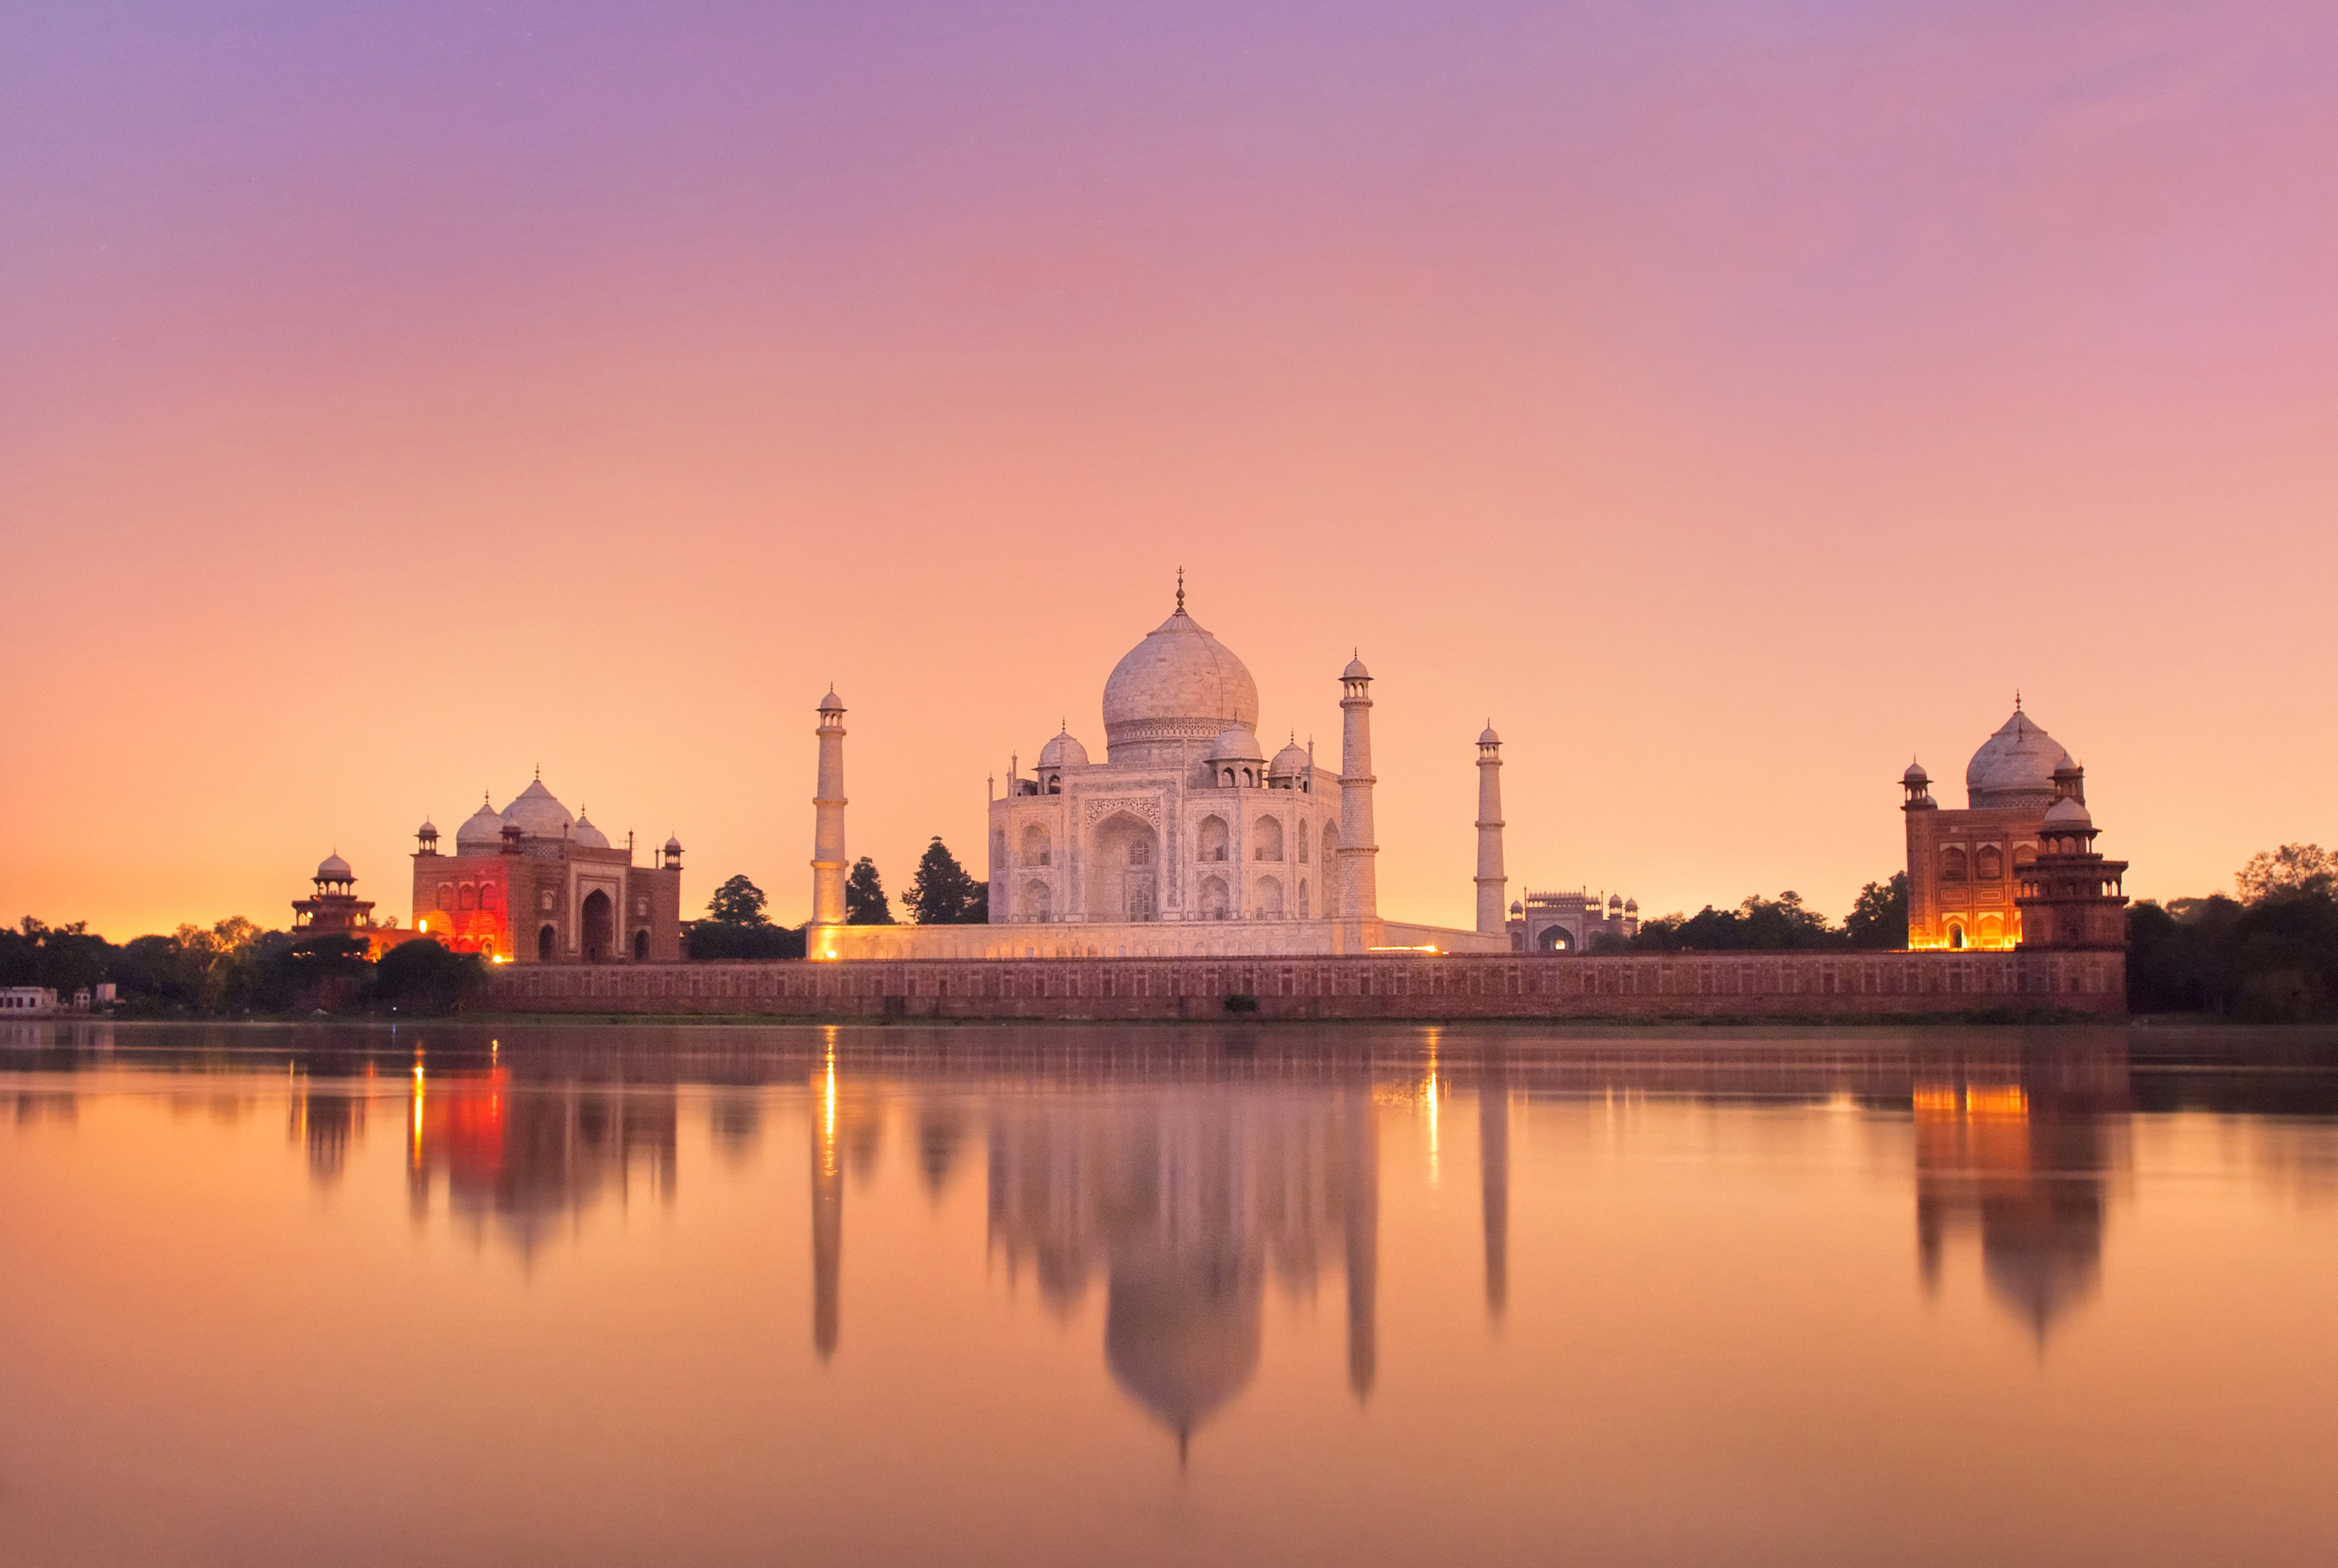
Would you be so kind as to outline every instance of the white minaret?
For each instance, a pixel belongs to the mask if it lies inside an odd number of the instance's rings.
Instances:
[[[1370,734],[1370,673],[1358,656],[1342,672],[1343,758],[1341,779],[1341,946],[1353,953],[1378,943],[1376,857]]]
[[[816,812],[811,924],[829,926],[844,925],[846,918],[845,886],[847,867],[845,843],[842,743],[846,733],[843,724],[845,708],[832,689],[819,705],[817,789],[814,802]]]
[[[1499,770],[1499,738],[1489,723],[1478,738],[1479,804],[1478,816],[1477,915],[1477,929],[1480,934],[1501,935],[1506,931],[1506,877],[1503,861]]]

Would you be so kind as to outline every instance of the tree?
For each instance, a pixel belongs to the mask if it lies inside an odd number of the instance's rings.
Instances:
[[[850,868],[846,886],[847,925],[892,925],[897,923],[891,910],[878,871],[869,857],[862,856]]]
[[[1626,939],[1602,934],[1590,944],[1593,953],[1823,949],[1846,946],[1846,933],[1829,925],[1822,914],[1804,906],[1798,893],[1787,890],[1774,900],[1750,895],[1734,910],[1719,910],[1709,905],[1692,916],[1675,914],[1644,921],[1636,936]]]
[[[1904,870],[1893,873],[1886,883],[1870,882],[1864,886],[1844,924],[1845,935],[1852,948],[1895,950],[1907,948],[1909,929],[1907,875]]]
[[[457,954],[433,939],[417,936],[390,948],[375,965],[373,992],[376,1001],[402,1014],[433,1014],[458,1010],[465,1000],[486,984],[486,965],[476,954]]]
[[[918,925],[968,924],[987,921],[987,885],[977,882],[954,857],[937,834],[924,852],[905,898],[911,921]]]
[[[2317,893],[2326,897],[2338,892],[2338,857],[2313,844],[2286,844],[2273,851],[2257,853],[2235,876],[2235,883],[2243,902],[2253,905],[2283,893]]]
[[[730,877],[716,889],[708,905],[709,919],[727,926],[759,927],[770,925],[765,913],[767,902],[766,896],[742,873]]]

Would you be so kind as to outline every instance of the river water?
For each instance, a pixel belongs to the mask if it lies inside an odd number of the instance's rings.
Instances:
[[[1451,1028],[189,1027],[0,1026],[0,1563],[2329,1563],[2338,1547],[2338,1039],[2161,1030],[1745,1032]]]

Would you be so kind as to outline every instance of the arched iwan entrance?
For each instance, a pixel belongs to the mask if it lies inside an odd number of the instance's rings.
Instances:
[[[1156,918],[1157,834],[1152,827],[1129,812],[1115,812],[1097,827],[1089,844],[1086,882],[1086,913],[1090,919],[1104,921],[1149,921]]]
[[[584,956],[586,962],[602,962],[609,957],[612,950],[614,926],[612,902],[605,892],[596,890],[587,896],[581,907],[581,930]]]

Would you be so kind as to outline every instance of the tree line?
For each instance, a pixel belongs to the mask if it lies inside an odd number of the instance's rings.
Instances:
[[[433,1014],[457,1010],[486,983],[485,965],[476,955],[456,954],[427,937],[409,938],[372,963],[365,940],[336,935],[310,936],[265,929],[239,915],[202,926],[187,923],[168,935],[146,935],[118,946],[87,930],[85,921],[53,926],[28,916],[14,928],[0,928],[0,984],[54,989],[62,1000],[106,982],[117,986],[116,1016],[143,1018],[366,1012]]]
[[[687,956],[693,959],[801,958],[806,954],[807,928],[775,926],[767,916],[767,897],[745,874],[732,876],[714,891],[705,917],[687,924],[684,934]],[[988,919],[987,884],[972,877],[937,834],[924,851],[903,901],[910,922],[920,925],[986,924]],[[870,857],[862,856],[850,867],[845,887],[847,925],[899,925],[878,868]]]

